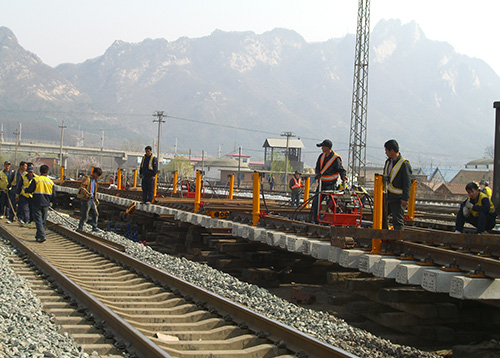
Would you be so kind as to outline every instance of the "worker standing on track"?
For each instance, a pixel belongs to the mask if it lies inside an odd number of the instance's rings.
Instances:
[[[154,178],[158,172],[158,159],[152,153],[152,146],[145,146],[145,154],[142,159],[140,166],[140,178],[142,179],[143,203],[145,204],[149,204],[153,201],[154,185]]]
[[[16,189],[18,200],[18,215],[19,225],[22,226],[31,222],[31,202],[34,194],[24,192],[30,186],[31,182],[36,176],[34,173],[34,168],[32,165],[28,165],[26,172],[22,176],[22,180],[17,183],[17,189]]]
[[[319,192],[327,190],[335,190],[336,188],[337,179],[339,178],[343,181],[347,180],[346,172],[342,165],[342,158],[332,150],[333,143],[328,138],[319,143],[315,146],[322,148],[322,154],[320,154],[317,160],[315,170],[315,177],[319,184],[316,191],[317,194],[314,198],[312,207],[313,221],[318,224],[319,196]]]
[[[97,189],[98,185],[97,180],[102,174],[102,168],[95,167],[90,175],[91,176],[83,176],[82,182],[78,191],[77,196],[81,201],[80,211],[80,215],[81,215],[78,227],[78,230],[83,230],[84,224],[86,223],[89,216],[91,217],[91,221],[92,231],[96,232],[100,230],[97,228],[98,217],[99,213],[97,207],[99,203],[97,197]]]
[[[384,143],[385,153],[388,158],[385,163],[384,168],[385,187],[387,195],[387,206],[388,210],[384,210],[383,228],[388,228],[387,218],[392,212],[392,218],[394,230],[404,230],[404,209],[408,204],[410,192],[412,169],[408,160],[403,158],[399,152],[399,145],[396,140],[392,139]]]
[[[5,214],[5,211],[9,212],[9,204],[7,196],[9,192],[8,189],[9,185],[12,180],[14,176],[14,171],[10,169],[11,165],[10,161],[4,161],[4,169],[0,173],[0,217],[3,218]]]
[[[22,182],[22,176],[25,172],[27,168],[27,163],[23,161],[20,161],[18,170],[14,172],[13,177],[9,184],[8,189],[8,200],[7,204],[8,208],[7,207],[8,218],[7,223],[12,223],[16,214],[17,206],[16,195],[20,193],[17,192],[18,186],[17,186],[19,182]]]
[[[301,189],[303,186],[300,175],[302,174],[297,171],[296,170],[294,174],[292,177],[289,182],[289,187],[291,190],[291,206],[294,207],[294,206],[299,207],[300,205],[300,193]]]
[[[33,209],[34,219],[36,226],[36,233],[35,238],[37,242],[44,242],[46,239],[45,229],[48,210],[50,205],[54,200],[56,195],[55,193],[53,181],[49,178],[47,176],[49,169],[47,165],[42,165],[40,168],[40,175],[33,179],[29,187],[24,191],[27,193],[33,193]]]
[[[484,193],[480,191],[478,186],[475,182],[471,182],[466,185],[465,189],[469,198],[462,203],[456,217],[455,233],[462,233],[465,222],[472,224],[473,226],[477,228],[477,233],[479,234],[487,230],[490,230],[495,227],[497,214],[494,205],[489,197]]]

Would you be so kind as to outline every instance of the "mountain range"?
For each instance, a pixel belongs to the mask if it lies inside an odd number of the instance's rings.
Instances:
[[[158,126],[152,115],[157,110],[167,113],[162,129],[161,152],[173,152],[176,140],[179,150],[200,155],[202,150],[215,157],[220,146],[223,153],[229,153],[239,146],[255,160],[263,157],[262,145],[267,137],[279,137],[281,132],[290,131],[302,139],[306,147],[303,152],[307,164],[312,165],[319,152],[314,144],[329,137],[347,165],[354,62],[355,35],[309,44],[296,31],[277,29],[264,33],[215,31],[206,37],[192,39],[184,37],[172,42],[162,39],[146,39],[139,43],[129,43],[117,40],[100,56],[78,64],[62,64],[54,68],[45,64],[34,54],[24,49],[9,28],[0,27],[0,123],[4,124],[5,140],[12,140],[12,134],[22,122],[22,140],[59,142],[62,120],[66,128],[64,143],[73,146],[84,136],[86,146],[100,146],[102,130],[106,147],[141,149],[144,145],[156,142]],[[402,154],[410,159],[415,166],[444,165],[460,165],[484,155],[485,148],[493,144],[494,114],[492,106],[500,90],[500,77],[483,61],[456,53],[449,43],[429,40],[415,22],[403,24],[398,20],[382,20],[371,30],[370,43],[367,147],[367,161],[379,164],[384,160],[383,142],[393,137],[399,141]]]

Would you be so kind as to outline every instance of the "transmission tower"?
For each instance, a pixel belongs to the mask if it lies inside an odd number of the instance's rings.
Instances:
[[[351,175],[351,183],[357,178],[358,184],[364,184],[366,180],[366,140],[367,118],[368,82],[369,49],[370,5],[370,0],[358,0],[358,10],[356,40],[355,58],[353,88],[351,115],[348,167]]]

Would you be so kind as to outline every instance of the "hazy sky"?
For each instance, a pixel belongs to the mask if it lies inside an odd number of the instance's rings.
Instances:
[[[0,0],[0,26],[6,26],[12,30],[23,47],[39,56],[46,64],[53,66],[66,62],[77,63],[99,56],[116,40],[139,42],[146,38],[163,38],[172,41],[184,36],[192,38],[206,36],[216,29],[227,31],[252,31],[260,33],[279,27],[295,30],[309,42],[325,41],[331,38],[341,37],[348,33],[355,33],[358,0],[183,0],[136,0]],[[398,18],[404,23],[415,20],[429,39],[449,42],[460,53],[485,60],[496,72],[500,74],[500,50],[496,49],[498,31],[496,24],[500,15],[500,0],[459,1],[454,0],[371,0],[371,23],[372,27],[381,19]]]

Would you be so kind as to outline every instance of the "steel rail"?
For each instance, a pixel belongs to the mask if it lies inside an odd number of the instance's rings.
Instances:
[[[135,328],[116,314],[92,295],[75,283],[63,273],[30,248],[19,238],[9,231],[4,227],[0,225],[0,233],[3,237],[8,239],[18,250],[26,254],[30,259],[39,269],[52,278],[72,296],[91,311],[100,319],[106,322],[106,325],[114,332],[116,336],[132,345],[128,348],[140,357],[149,358],[172,358],[170,355],[161,349],[154,343]],[[94,242],[98,242],[71,231],[70,231],[72,238],[79,236],[89,243]],[[119,252],[115,249],[103,243],[99,243],[100,246]],[[54,229],[58,229],[62,226],[52,223]]]
[[[83,236],[79,235],[78,240],[84,244],[97,250],[103,255],[111,257],[128,266],[146,275],[153,281],[157,281],[163,284],[176,288],[185,294],[196,298],[216,308],[219,312],[223,312],[229,315],[237,322],[244,322],[251,327],[253,327],[260,331],[265,331],[278,338],[284,340],[289,347],[307,352],[310,356],[320,357],[345,358],[356,358],[356,356],[341,349],[320,341],[297,330],[286,326],[278,321],[271,319],[227,299],[167,273],[150,265],[140,261],[111,247]],[[75,232],[62,226],[57,226],[53,228],[60,233],[74,238]]]

